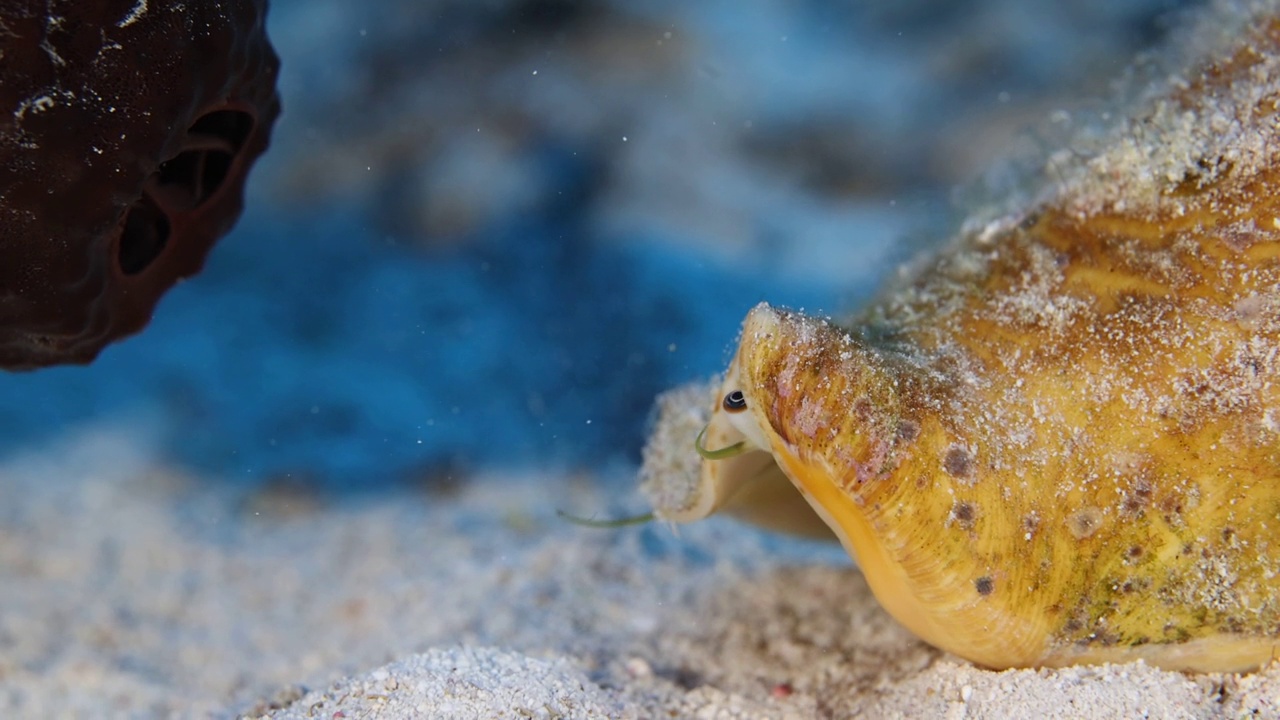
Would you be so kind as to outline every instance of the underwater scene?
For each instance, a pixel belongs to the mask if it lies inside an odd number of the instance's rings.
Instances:
[[[1280,3],[1246,0],[1011,1],[337,0],[105,0],[88,6],[19,0],[0,7],[0,352],[0,718],[412,718],[1279,717],[1280,535],[1280,381],[1280,192]]]

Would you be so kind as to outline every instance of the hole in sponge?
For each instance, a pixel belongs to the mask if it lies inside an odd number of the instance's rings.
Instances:
[[[208,113],[197,120],[188,130],[185,150],[159,166],[155,180],[165,205],[175,205],[169,210],[189,210],[199,206],[219,191],[227,177],[235,159],[254,126],[253,117],[246,112],[233,110],[220,110]]]
[[[166,214],[145,194],[128,211],[119,241],[117,261],[122,272],[126,275],[135,275],[146,269],[163,251],[168,241],[171,228]]]

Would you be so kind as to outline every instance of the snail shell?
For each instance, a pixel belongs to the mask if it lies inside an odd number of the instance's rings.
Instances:
[[[1280,655],[1280,146],[1280,22],[1263,16],[1216,54],[1119,127],[1092,159],[1063,170],[1063,179],[1027,212],[968,232],[906,285],[890,293],[847,327],[760,304],[746,317],[734,359],[710,402],[706,388],[670,396],[646,461],[646,487],[661,518],[687,522],[722,510],[775,529],[837,537],[854,557],[884,608],[923,640],[982,665],[999,668],[1142,660],[1167,669],[1234,672],[1256,668]],[[679,487],[657,482],[673,432],[684,433],[706,420],[700,447],[710,451],[744,444],[732,458],[704,459]]]

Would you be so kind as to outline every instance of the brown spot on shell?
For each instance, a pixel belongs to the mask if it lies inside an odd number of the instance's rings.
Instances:
[[[877,409],[874,403],[870,400],[866,398],[860,398],[854,402],[853,411],[854,417],[858,420],[860,424],[870,424],[875,421],[877,413]]]
[[[946,472],[953,477],[960,480],[972,481],[974,472],[974,461],[972,455],[967,448],[959,445],[951,445],[944,455],[943,466]]]
[[[1094,507],[1084,507],[1070,515],[1067,519],[1068,529],[1075,538],[1081,540],[1086,539],[1095,534],[1101,525],[1103,517],[1101,511]]]
[[[1182,499],[1174,494],[1165,498],[1159,502],[1158,506],[1166,522],[1175,526],[1181,526],[1183,521],[1181,516],[1184,510]]]
[[[986,596],[990,595],[994,589],[994,581],[988,576],[984,576],[975,580],[974,584],[975,588],[979,595]]]
[[[1040,522],[1039,512],[1033,511],[1024,516],[1022,523],[1022,528],[1026,539],[1030,539],[1037,532]]]
[[[960,500],[955,502],[952,507],[948,520],[949,523],[954,523],[964,530],[970,530],[974,527],[977,516],[977,511],[973,504],[967,501]]]
[[[1120,512],[1123,517],[1130,518],[1140,518],[1151,504],[1153,488],[1149,480],[1143,478],[1135,481],[1125,493],[1120,508]]]
[[[910,420],[900,420],[896,429],[896,440],[901,444],[906,444],[914,441],[919,435],[920,431],[920,427],[917,422]]]

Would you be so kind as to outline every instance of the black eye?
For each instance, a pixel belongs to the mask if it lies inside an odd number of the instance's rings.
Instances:
[[[746,409],[747,405],[744,395],[741,390],[735,390],[725,396],[722,405],[725,411],[733,413],[739,412]]]

